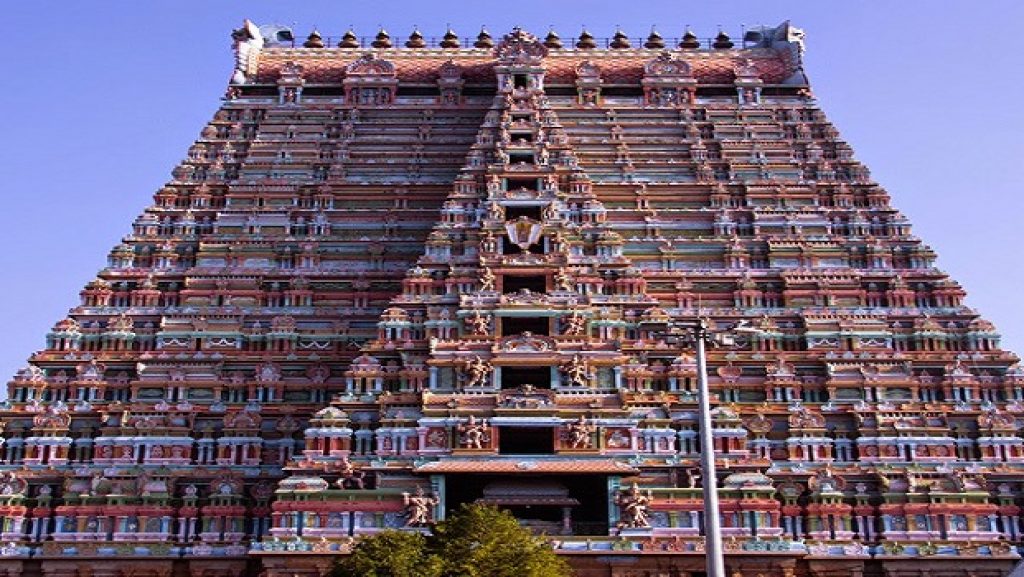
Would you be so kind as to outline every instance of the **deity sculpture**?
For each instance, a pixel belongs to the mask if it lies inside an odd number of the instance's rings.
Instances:
[[[469,323],[472,333],[472,334],[481,336],[488,335],[490,331],[490,322],[489,318],[482,315],[479,310],[475,310],[472,317],[469,318]]]
[[[583,449],[590,448],[592,444],[592,434],[596,431],[595,427],[587,423],[586,418],[581,415],[577,421],[566,424],[566,438],[571,448],[576,449]]]
[[[635,482],[628,491],[617,494],[614,502],[619,506],[623,517],[619,524],[620,528],[646,528],[650,527],[647,511],[652,497],[650,490],[645,496],[639,489],[638,485]]]
[[[467,422],[458,426],[458,431],[462,434],[461,441],[462,447],[473,449],[484,449],[484,443],[488,441],[488,437],[489,427],[486,420],[477,421],[475,417],[471,415]]]
[[[355,467],[347,457],[343,457],[339,465],[340,469],[339,471],[340,475],[339,479],[335,482],[336,486],[342,489],[351,489],[360,490],[365,489],[365,472]]]
[[[464,368],[467,374],[467,387],[482,386],[486,386],[488,377],[491,374],[492,368],[490,364],[482,359],[479,355],[475,355],[473,359],[466,362]]]
[[[575,355],[572,360],[563,367],[563,370],[566,374],[569,380],[570,385],[582,387],[587,387],[590,374],[590,371],[587,362],[579,355]]]
[[[432,522],[433,510],[441,501],[436,495],[426,495],[421,487],[418,487],[415,494],[411,495],[407,492],[403,492],[403,501],[407,518],[405,526],[410,527],[420,527],[428,525]]]
[[[579,336],[585,334],[587,319],[577,311],[573,311],[573,314],[565,320],[565,326],[563,333],[570,336]]]
[[[481,272],[481,291],[494,291],[497,278],[496,276],[490,268],[484,267]]]

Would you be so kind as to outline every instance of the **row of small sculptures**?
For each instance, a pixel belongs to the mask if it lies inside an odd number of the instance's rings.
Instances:
[[[459,425],[457,429],[460,434],[460,447],[470,449],[485,449],[490,443],[490,428],[486,419],[480,420],[471,415],[465,423]],[[592,434],[596,431],[596,427],[588,423],[585,417],[580,416],[578,420],[564,425],[563,438],[568,446],[574,449],[586,449],[592,447]]]

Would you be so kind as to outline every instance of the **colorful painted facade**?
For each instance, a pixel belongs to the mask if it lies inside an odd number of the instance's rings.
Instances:
[[[236,64],[223,105],[67,318],[57,323],[26,369],[12,379],[0,413],[0,575],[93,576],[321,575],[358,537],[391,528],[423,532],[459,503],[484,502],[508,508],[528,527],[547,535],[583,576],[690,576],[703,571],[702,494],[712,484],[719,493],[728,570],[733,576],[876,575],[1005,575],[1020,559],[1024,437],[1024,373],[990,324],[962,304],[963,290],[932,264],[935,258],[818,108],[802,69],[802,32],[788,24],[748,32],[743,40],[647,37],[540,39],[518,28],[496,40],[484,32],[468,43],[450,31],[437,43],[416,32],[399,48],[383,30],[368,44],[348,32],[337,44],[313,32],[300,47],[249,23],[234,33]],[[735,340],[709,352],[718,479],[699,478],[694,354],[666,337],[675,324],[700,317]]]

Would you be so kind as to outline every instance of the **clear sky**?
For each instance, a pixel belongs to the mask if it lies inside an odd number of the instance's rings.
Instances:
[[[381,23],[399,40],[417,24],[426,36],[440,36],[449,22],[462,36],[474,35],[483,23],[496,36],[517,24],[539,33],[554,25],[564,39],[574,36],[584,23],[595,36],[610,36],[617,24],[632,36],[645,35],[654,23],[665,37],[677,37],[688,23],[701,37],[713,35],[720,24],[737,38],[741,25],[776,24],[788,18],[807,31],[806,69],[825,112],[915,226],[914,231],[940,254],[939,264],[969,291],[968,303],[998,325],[1006,348],[1024,352],[1024,273],[1021,265],[1024,176],[1024,70],[1021,55],[1024,3],[1018,1],[728,1],[480,0],[456,2],[406,1],[159,0],[81,1],[32,0],[3,2],[2,88],[0,92],[0,199],[0,268],[4,280],[0,297],[0,378],[9,378],[44,341],[44,334],[77,303],[79,290],[104,264],[108,251],[124,235],[217,108],[232,67],[229,33],[247,17],[260,24],[275,22],[293,26],[303,38],[315,24],[323,34],[338,35],[351,25],[361,35],[372,35]]]

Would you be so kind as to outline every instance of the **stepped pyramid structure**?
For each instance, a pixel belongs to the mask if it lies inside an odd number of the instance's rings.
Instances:
[[[73,309],[12,381],[0,412],[0,574],[55,576],[320,576],[362,536],[389,529],[424,532],[462,503],[486,502],[508,509],[567,556],[580,576],[695,576],[704,574],[703,495],[713,487],[719,496],[728,571],[732,576],[992,576],[1008,574],[1020,558],[1024,438],[1024,375],[990,323],[962,304],[963,290],[933,265],[934,257],[818,108],[802,69],[802,32],[788,24],[750,31],[739,44],[723,33],[707,43],[688,32],[680,39],[581,36],[568,46],[553,31],[542,40],[518,28],[496,41],[485,31],[469,42],[450,31],[437,42],[416,31],[398,48],[383,29],[369,42],[347,33],[336,42],[313,32],[300,47],[288,43],[288,30],[247,24],[234,33],[236,66],[223,105]],[[714,448],[698,442],[696,357],[668,336],[674,326],[700,318],[735,339],[709,352]],[[714,449],[719,478],[701,479],[698,455]]]

